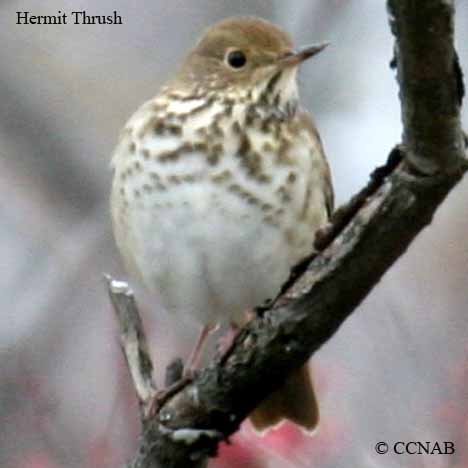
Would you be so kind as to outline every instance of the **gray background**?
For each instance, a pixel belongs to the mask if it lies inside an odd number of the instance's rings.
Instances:
[[[118,346],[116,329],[101,275],[104,270],[123,276],[111,234],[108,207],[110,179],[109,158],[121,127],[138,105],[154,94],[205,27],[224,16],[246,14],[269,18],[290,32],[298,45],[328,39],[332,44],[324,53],[301,69],[302,102],[315,116],[331,163],[338,204],[346,200],[365,183],[374,166],[383,163],[392,146],[399,142],[401,131],[397,84],[388,64],[393,53],[384,0],[197,1],[163,0],[127,2],[122,0],[4,1],[0,3],[0,376],[0,465],[8,468],[113,467],[131,455],[136,445],[138,423],[134,398]],[[432,225],[424,231],[343,327],[313,358],[323,420],[316,438],[307,438],[291,427],[285,427],[260,440],[247,423],[212,467],[468,467],[468,393],[468,286],[467,207],[468,183],[466,179],[455,189],[437,213]],[[153,298],[143,307],[159,372],[173,356],[187,354],[195,332],[192,324],[177,325],[160,312]],[[59,11],[87,10],[88,14],[110,14],[115,9],[123,18],[124,25],[73,25],[51,26],[15,25],[16,11],[30,10],[31,14],[55,14]],[[456,455],[408,456],[376,455],[374,445],[379,441],[455,441]],[[457,1],[457,47],[464,70],[468,74],[468,3]],[[462,124],[468,127],[468,113],[465,107]]]

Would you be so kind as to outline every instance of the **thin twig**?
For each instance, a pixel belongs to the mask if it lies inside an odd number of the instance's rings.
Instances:
[[[127,363],[138,399],[143,418],[146,419],[150,414],[153,402],[157,394],[157,390],[153,378],[153,366],[148,347],[141,319],[134,296],[133,292],[126,282],[115,280],[108,274],[104,275],[107,282],[109,296],[113,306],[118,322],[120,329],[120,344]]]

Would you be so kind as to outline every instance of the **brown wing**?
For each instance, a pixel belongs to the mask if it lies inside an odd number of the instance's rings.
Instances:
[[[317,142],[319,148],[321,153],[324,164],[324,189],[326,201],[326,206],[329,219],[333,213],[334,207],[334,194],[332,181],[330,168],[324,151],[322,141],[320,135],[310,114],[305,111],[300,111],[299,117],[301,124],[306,127]]]

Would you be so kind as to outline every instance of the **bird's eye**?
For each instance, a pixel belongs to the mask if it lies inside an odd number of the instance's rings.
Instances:
[[[244,67],[247,61],[247,59],[244,53],[240,50],[232,50],[227,53],[226,57],[226,61],[228,65],[232,68],[237,69]]]

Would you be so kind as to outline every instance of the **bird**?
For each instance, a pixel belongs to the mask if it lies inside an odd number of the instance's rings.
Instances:
[[[130,117],[123,129],[112,157],[111,217],[116,244],[128,271],[152,293],[156,295],[168,313],[176,319],[189,316],[199,321],[201,332],[191,357],[198,356],[206,338],[220,323],[238,327],[245,322],[247,311],[275,296],[288,277],[292,267],[313,251],[314,234],[327,224],[333,210],[333,190],[330,171],[319,133],[309,113],[300,106],[297,73],[300,64],[324,50],[327,42],[295,50],[290,35],[271,22],[257,17],[230,17],[217,22],[205,31],[172,77]],[[296,371],[249,416],[254,427],[262,432],[287,419],[309,432],[315,429],[319,419],[319,410],[308,365]]]

